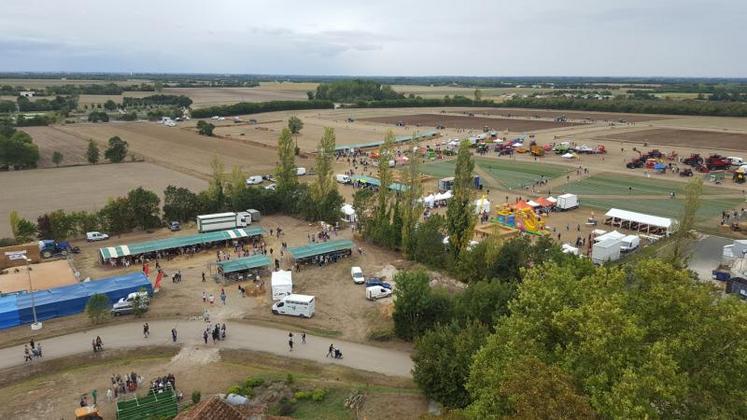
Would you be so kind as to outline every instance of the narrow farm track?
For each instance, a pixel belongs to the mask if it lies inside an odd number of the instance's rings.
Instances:
[[[141,322],[135,322],[118,324],[43,340],[42,345],[44,360],[54,359],[93,351],[91,341],[98,336],[102,338],[104,350],[166,345],[236,349],[243,349],[323,363],[337,364],[356,369],[400,377],[410,377],[413,366],[409,353],[405,352],[309,335],[306,336],[306,344],[302,344],[300,332],[294,331],[294,350],[289,352],[288,339],[288,330],[277,329],[236,322],[226,322],[227,330],[227,340],[213,344],[209,337],[207,346],[203,341],[202,334],[207,324],[201,321],[158,320],[149,322],[151,334],[149,338],[143,338]],[[6,369],[24,364],[24,346],[14,346],[0,349],[0,369]],[[343,359],[337,360],[325,357],[331,343],[345,354]],[[171,334],[172,327],[178,330],[178,341],[172,344]],[[34,363],[45,363],[35,359]]]

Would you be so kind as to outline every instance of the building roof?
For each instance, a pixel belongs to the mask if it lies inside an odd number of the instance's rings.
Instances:
[[[173,420],[201,420],[205,419],[216,420],[242,420],[246,418],[241,412],[218,397],[216,396],[209,399],[204,400],[192,407],[189,411],[183,412],[176,416]]]
[[[416,132],[414,136],[408,135],[395,137],[394,143],[396,144],[410,141],[416,139],[432,137],[438,134],[438,132],[434,130],[427,130],[429,131]],[[365,143],[346,145],[341,145],[336,147],[334,151],[342,151],[351,149],[355,149],[376,147],[384,144],[384,139],[379,141]]]
[[[615,230],[614,231],[608,232],[598,236],[593,240],[596,242],[602,242],[609,239],[620,240],[621,240],[626,237],[626,235]]]
[[[100,254],[103,260],[131,255],[134,256],[146,253],[172,249],[202,244],[234,239],[257,236],[264,234],[264,229],[259,226],[251,226],[246,228],[211,232],[190,235],[173,237],[145,242],[109,247],[100,248]]]
[[[669,229],[677,222],[673,219],[640,213],[615,208],[611,208],[606,214],[606,217],[610,217],[647,225]]]
[[[265,255],[260,254],[258,255],[217,262],[217,267],[225,274],[248,270],[254,268],[271,265],[271,259]]]
[[[353,248],[353,242],[349,240],[336,240],[320,243],[313,243],[302,246],[289,248],[288,251],[294,259],[301,259],[343,250]]]
[[[376,187],[380,187],[382,182],[377,178],[364,175],[355,175],[351,178],[352,182],[365,183]],[[403,192],[408,190],[410,186],[395,182],[394,182],[389,185],[389,189],[398,192]]]

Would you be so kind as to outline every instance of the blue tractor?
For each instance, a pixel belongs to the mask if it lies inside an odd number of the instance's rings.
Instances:
[[[48,258],[60,256],[66,256],[72,253],[79,253],[81,248],[71,246],[70,242],[64,241],[59,242],[52,240],[43,240],[39,241],[39,245],[41,256],[44,258]]]

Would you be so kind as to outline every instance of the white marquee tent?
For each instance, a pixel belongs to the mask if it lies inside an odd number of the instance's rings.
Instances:
[[[612,208],[605,214],[606,218],[605,223],[612,226],[651,234],[667,236],[676,231],[677,227],[677,221],[673,219],[640,213],[620,209]]]

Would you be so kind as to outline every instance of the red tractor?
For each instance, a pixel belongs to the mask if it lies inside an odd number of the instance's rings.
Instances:
[[[728,159],[717,154],[713,154],[706,159],[705,166],[710,170],[723,170],[731,168],[731,161]]]
[[[683,162],[685,164],[696,168],[700,166],[704,163],[704,159],[698,154],[691,154],[691,156],[687,158],[684,159]]]

